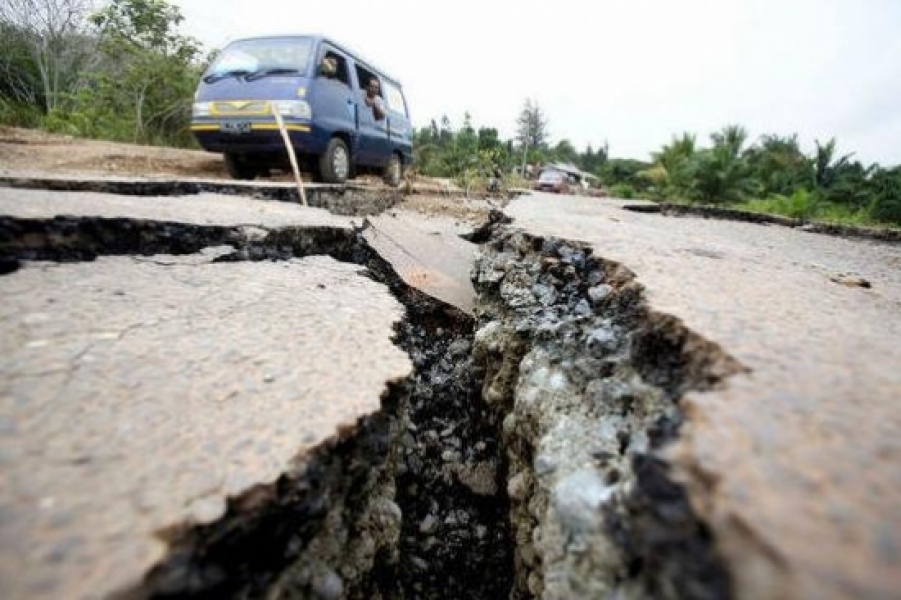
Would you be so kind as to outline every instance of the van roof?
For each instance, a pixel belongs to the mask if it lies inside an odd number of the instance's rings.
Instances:
[[[273,38],[298,37],[310,38],[321,42],[325,42],[335,47],[345,53],[352,56],[358,62],[370,70],[375,72],[398,87],[402,87],[398,80],[388,74],[383,70],[376,67],[359,53],[354,51],[346,45],[338,42],[331,38],[320,34],[308,33],[285,32],[283,33],[274,33],[268,34],[243,36],[230,40],[226,45],[236,42],[249,40]]]

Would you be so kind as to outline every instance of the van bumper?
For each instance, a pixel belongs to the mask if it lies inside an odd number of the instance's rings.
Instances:
[[[250,153],[279,153],[284,151],[284,142],[275,122],[251,122],[247,130],[240,133],[224,131],[222,121],[193,121],[190,127],[192,133],[202,148],[210,152],[243,154]],[[308,123],[296,123],[286,122],[285,126],[296,153],[319,154],[325,151],[327,140],[323,142],[317,130]]]

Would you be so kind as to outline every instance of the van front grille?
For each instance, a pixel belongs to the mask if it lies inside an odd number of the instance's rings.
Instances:
[[[215,115],[239,115],[243,116],[254,115],[265,115],[270,114],[270,104],[266,101],[223,101],[223,102],[213,102],[211,113]]]

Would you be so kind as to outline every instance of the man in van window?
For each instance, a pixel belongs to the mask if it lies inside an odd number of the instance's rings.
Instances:
[[[364,100],[367,106],[372,109],[375,121],[380,121],[384,119],[386,114],[384,103],[379,94],[380,85],[378,80],[375,76],[371,76],[367,84],[366,91]]]

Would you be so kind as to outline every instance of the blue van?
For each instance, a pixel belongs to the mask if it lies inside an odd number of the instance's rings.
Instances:
[[[191,130],[201,146],[208,151],[223,153],[229,174],[234,178],[248,180],[267,173],[270,168],[288,168],[288,157],[273,111],[281,115],[296,153],[321,180],[332,183],[343,183],[357,172],[378,172],[390,185],[399,186],[405,167],[412,159],[412,129],[405,97],[400,83],[339,44],[320,36],[293,36],[248,37],[228,43],[201,78],[193,105]]]

